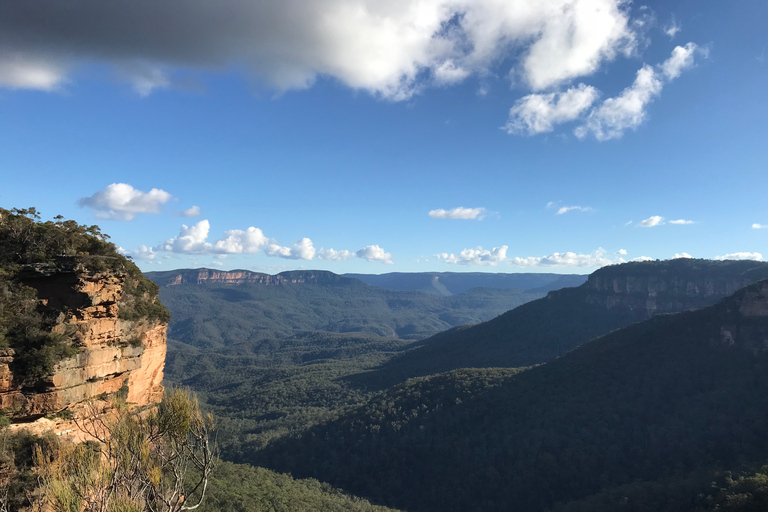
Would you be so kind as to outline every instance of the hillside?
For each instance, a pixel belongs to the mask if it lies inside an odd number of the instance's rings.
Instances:
[[[444,297],[417,291],[400,291],[374,287],[357,280],[322,271],[291,271],[273,276],[245,271],[224,272],[204,269],[146,273],[147,277],[160,284],[160,298],[172,313],[168,337],[197,347],[220,348],[237,343],[282,338],[301,331],[356,332],[412,340],[417,340],[455,326],[487,320],[523,303],[544,296],[543,292],[512,289],[476,288],[457,295]]]
[[[563,355],[591,339],[662,313],[673,313],[707,306],[758,280],[768,278],[768,263],[748,261],[722,261],[678,259],[665,261],[630,263],[605,267],[590,275],[587,282],[578,287],[552,291],[544,298],[527,303],[498,317],[475,326],[463,326],[443,332],[423,341],[419,347],[396,358],[383,366],[376,377],[386,385],[412,377],[428,375],[465,367],[517,367],[542,363]]]
[[[554,361],[523,371],[508,369],[462,370],[407,382],[379,395],[366,405],[298,436],[278,441],[250,457],[259,463],[301,477],[312,476],[379,502],[413,511],[479,511],[507,509],[512,503],[519,510],[536,511],[573,504],[572,510],[587,510],[590,495],[607,510],[642,509],[641,502],[668,491],[682,502],[676,510],[715,510],[708,478],[720,470],[737,470],[768,461],[768,291],[768,280],[745,288],[714,306],[673,315],[660,315],[592,341]],[[694,482],[681,488],[680,481]]]

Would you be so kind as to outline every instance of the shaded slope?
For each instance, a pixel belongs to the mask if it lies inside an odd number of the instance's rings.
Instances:
[[[672,313],[711,305],[742,287],[768,277],[768,264],[759,262],[678,259],[669,261],[632,263],[607,267],[593,273],[585,284],[576,288],[568,288],[551,292],[544,298],[530,302],[489,321],[475,326],[464,326],[438,334],[424,341],[422,346],[400,356],[383,366],[377,377],[384,385],[398,382],[410,377],[427,375],[464,367],[516,367],[542,363],[560,356],[593,338],[661,313]]]
[[[662,315],[599,338],[552,362],[517,374],[503,369],[466,370],[410,381],[384,393],[367,405],[293,439],[280,440],[253,457],[256,462],[303,477],[309,475],[379,502],[413,511],[473,511],[514,509],[531,511],[544,510],[559,502],[579,500],[604,490],[639,480],[653,481],[696,472],[768,461],[768,304],[768,280],[741,291],[713,307],[674,315]]]

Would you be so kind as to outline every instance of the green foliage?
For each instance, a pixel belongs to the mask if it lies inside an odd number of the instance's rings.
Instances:
[[[156,412],[142,414],[129,410],[121,401],[114,402],[116,417],[99,417],[100,411],[93,409],[79,426],[98,442],[76,444],[62,443],[53,450],[35,449],[35,458],[40,484],[40,508],[71,512],[128,511],[177,512],[194,509],[204,500],[207,482],[215,465],[213,445],[209,435],[213,427],[210,417],[203,416],[198,407],[196,399],[187,391],[176,389],[166,393]]]
[[[14,349],[13,372],[24,386],[33,386],[52,373],[54,365],[61,360],[77,353],[77,348],[72,345],[71,332],[53,332],[52,328],[56,323],[56,318],[39,310],[37,296],[35,289],[0,277],[0,348],[9,347]]]
[[[276,473],[266,469],[224,462],[220,465],[211,479],[208,497],[201,510],[208,512],[387,512],[394,509],[371,505],[368,501],[348,495],[316,480],[295,480],[287,475]]]
[[[55,435],[51,434],[40,437],[30,434],[24,431],[12,433],[4,426],[0,426],[0,510],[6,510],[11,511],[24,510],[32,504],[30,500],[34,497],[38,484],[37,476],[34,470],[33,457],[35,446],[39,446],[48,451],[58,445],[58,439]]]
[[[223,457],[240,462],[244,450],[263,446],[272,439],[334,417],[339,411],[363,403],[372,396],[374,390],[361,387],[349,377],[371,370],[406,345],[404,341],[370,335],[305,332],[287,339],[263,341],[236,345],[226,350],[204,351],[170,340],[165,372],[167,381],[194,388],[209,410],[217,415],[218,437]]]
[[[127,277],[123,287],[123,297],[119,305],[118,315],[120,319],[134,321],[145,319],[167,324],[171,318],[171,314],[158,298],[159,288],[157,284],[145,277],[133,262],[126,260],[125,265]]]

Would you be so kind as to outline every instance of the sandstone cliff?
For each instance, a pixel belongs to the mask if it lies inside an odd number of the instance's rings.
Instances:
[[[185,284],[229,284],[233,285],[246,284],[257,284],[271,286],[298,284],[332,284],[363,285],[359,281],[326,271],[289,271],[274,275],[266,274],[244,270],[222,271],[202,268],[202,269],[181,270],[147,273],[150,278],[162,286],[173,286]]]
[[[135,279],[124,272],[112,270],[94,271],[80,265],[29,265],[19,277],[23,284],[36,289],[41,312],[55,319],[53,331],[67,334],[78,350],[77,354],[55,364],[53,374],[32,386],[24,382],[23,375],[14,375],[14,357],[18,357],[12,349],[0,349],[0,407],[15,422],[33,430],[52,429],[58,433],[77,433],[73,422],[62,419],[83,414],[84,402],[118,393],[134,406],[144,406],[159,402],[163,393],[162,379],[166,350],[166,321],[130,311],[139,300],[152,304],[156,299],[135,288]]]

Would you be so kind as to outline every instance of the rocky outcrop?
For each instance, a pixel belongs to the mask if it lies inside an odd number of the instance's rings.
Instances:
[[[582,286],[585,302],[600,305],[611,311],[627,311],[635,312],[646,318],[662,313],[673,313],[710,305],[761,279],[768,278],[768,265],[761,262],[736,261],[724,262],[701,260],[690,261],[682,259],[662,262],[636,263],[604,268],[590,275],[587,282]]]
[[[54,421],[43,418],[58,415],[71,418],[73,411],[81,411],[84,403],[118,393],[135,406],[145,406],[159,402],[163,393],[162,380],[166,349],[166,324],[146,318],[130,319],[121,318],[119,311],[124,302],[126,275],[114,271],[92,272],[81,269],[55,269],[28,268],[22,276],[24,284],[37,290],[41,308],[48,315],[57,316],[53,331],[68,334],[79,349],[77,354],[58,363],[49,377],[32,388],[21,386],[22,376],[14,375],[14,351],[10,349],[0,350],[0,407],[16,422],[36,421],[62,433],[74,426],[66,421]]]
[[[726,323],[720,327],[720,337],[716,341],[719,345],[744,349],[756,354],[768,352],[768,302],[768,281],[763,281],[746,288],[734,297],[733,304],[722,305],[732,311],[732,321]]]

